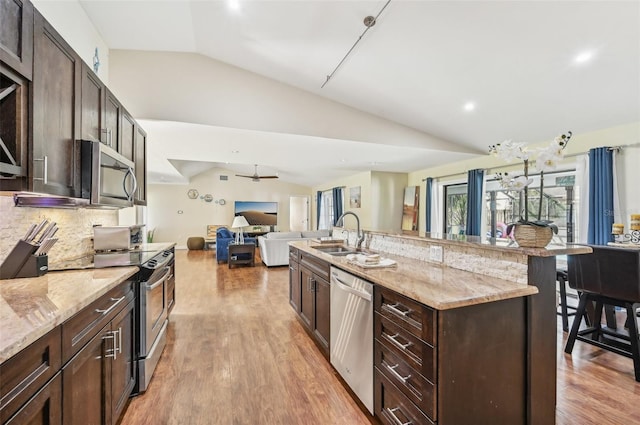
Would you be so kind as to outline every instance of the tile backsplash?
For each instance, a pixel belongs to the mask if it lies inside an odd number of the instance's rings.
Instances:
[[[118,225],[118,210],[80,209],[65,209],[43,208],[15,207],[11,196],[0,196],[0,263],[4,260],[20,238],[24,236],[31,224],[40,223],[43,219],[47,219],[51,222],[56,222],[59,228],[56,234],[58,241],[49,253],[50,260],[60,261],[77,258],[93,251],[93,225],[99,224],[104,225]]]

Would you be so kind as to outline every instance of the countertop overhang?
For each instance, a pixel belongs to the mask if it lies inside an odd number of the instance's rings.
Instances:
[[[444,310],[503,300],[513,298],[533,295],[538,293],[538,289],[534,286],[496,278],[456,269],[440,264],[436,264],[383,253],[379,253],[382,257],[391,259],[397,262],[396,267],[376,268],[364,268],[354,264],[342,256],[333,256],[314,248],[319,243],[307,240],[305,241],[293,241],[288,244],[292,246],[317,257],[337,267],[373,283],[383,286],[438,310]]]

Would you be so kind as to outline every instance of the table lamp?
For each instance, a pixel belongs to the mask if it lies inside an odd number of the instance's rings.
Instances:
[[[238,244],[244,244],[244,240],[242,228],[245,226],[249,226],[249,224],[244,216],[240,215],[236,216],[235,215],[233,222],[231,226],[233,228],[239,229],[240,230],[236,232],[236,236],[235,243]]]

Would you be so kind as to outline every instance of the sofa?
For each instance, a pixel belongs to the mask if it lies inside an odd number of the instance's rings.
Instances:
[[[296,241],[308,239],[315,239],[321,237],[326,237],[330,236],[330,230],[317,230],[319,231],[287,232],[272,232],[258,238],[258,244],[262,261],[267,267],[276,266],[283,266],[289,264],[289,250],[288,243],[292,241]]]
[[[216,259],[218,263],[224,262],[228,261],[228,248],[229,244],[235,241],[235,232],[230,231],[225,227],[221,227],[216,230]],[[257,239],[245,236],[244,239],[244,243],[251,243],[256,244],[256,240]]]

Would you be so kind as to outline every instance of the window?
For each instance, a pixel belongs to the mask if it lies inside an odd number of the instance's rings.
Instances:
[[[319,222],[318,229],[327,229],[329,230],[333,228],[333,224],[336,218],[334,217],[333,198],[332,190],[322,191]]]
[[[578,200],[578,191],[574,190],[575,182],[575,171],[565,171],[553,173],[544,173],[544,196],[542,200],[541,219],[551,221],[558,226],[558,235],[554,237],[555,241],[565,243],[576,242],[578,238],[576,221]],[[508,224],[516,222],[524,213],[524,199],[523,192],[509,191],[502,188],[497,180],[489,179],[486,183],[485,191],[486,225],[486,236],[507,237],[506,228]],[[450,234],[465,234],[467,207],[467,183],[462,183],[444,186],[444,232]],[[528,215],[530,220],[536,220],[540,203],[540,175],[530,175],[533,181],[528,190]]]
[[[466,226],[467,202],[467,183],[444,186],[445,208],[445,233],[450,234],[465,234]]]
[[[576,241],[575,210],[574,206],[575,196],[574,192],[575,178],[575,172],[544,173],[544,194],[540,211],[540,220],[549,220],[558,226],[558,236],[561,243]],[[507,237],[506,230],[507,224],[515,222],[524,215],[524,192],[508,191],[500,187],[499,181],[493,180],[488,180],[486,186],[485,196],[487,212],[487,236]],[[528,190],[528,203],[527,207],[529,220],[536,220],[540,206],[540,175],[528,176],[534,180]]]

